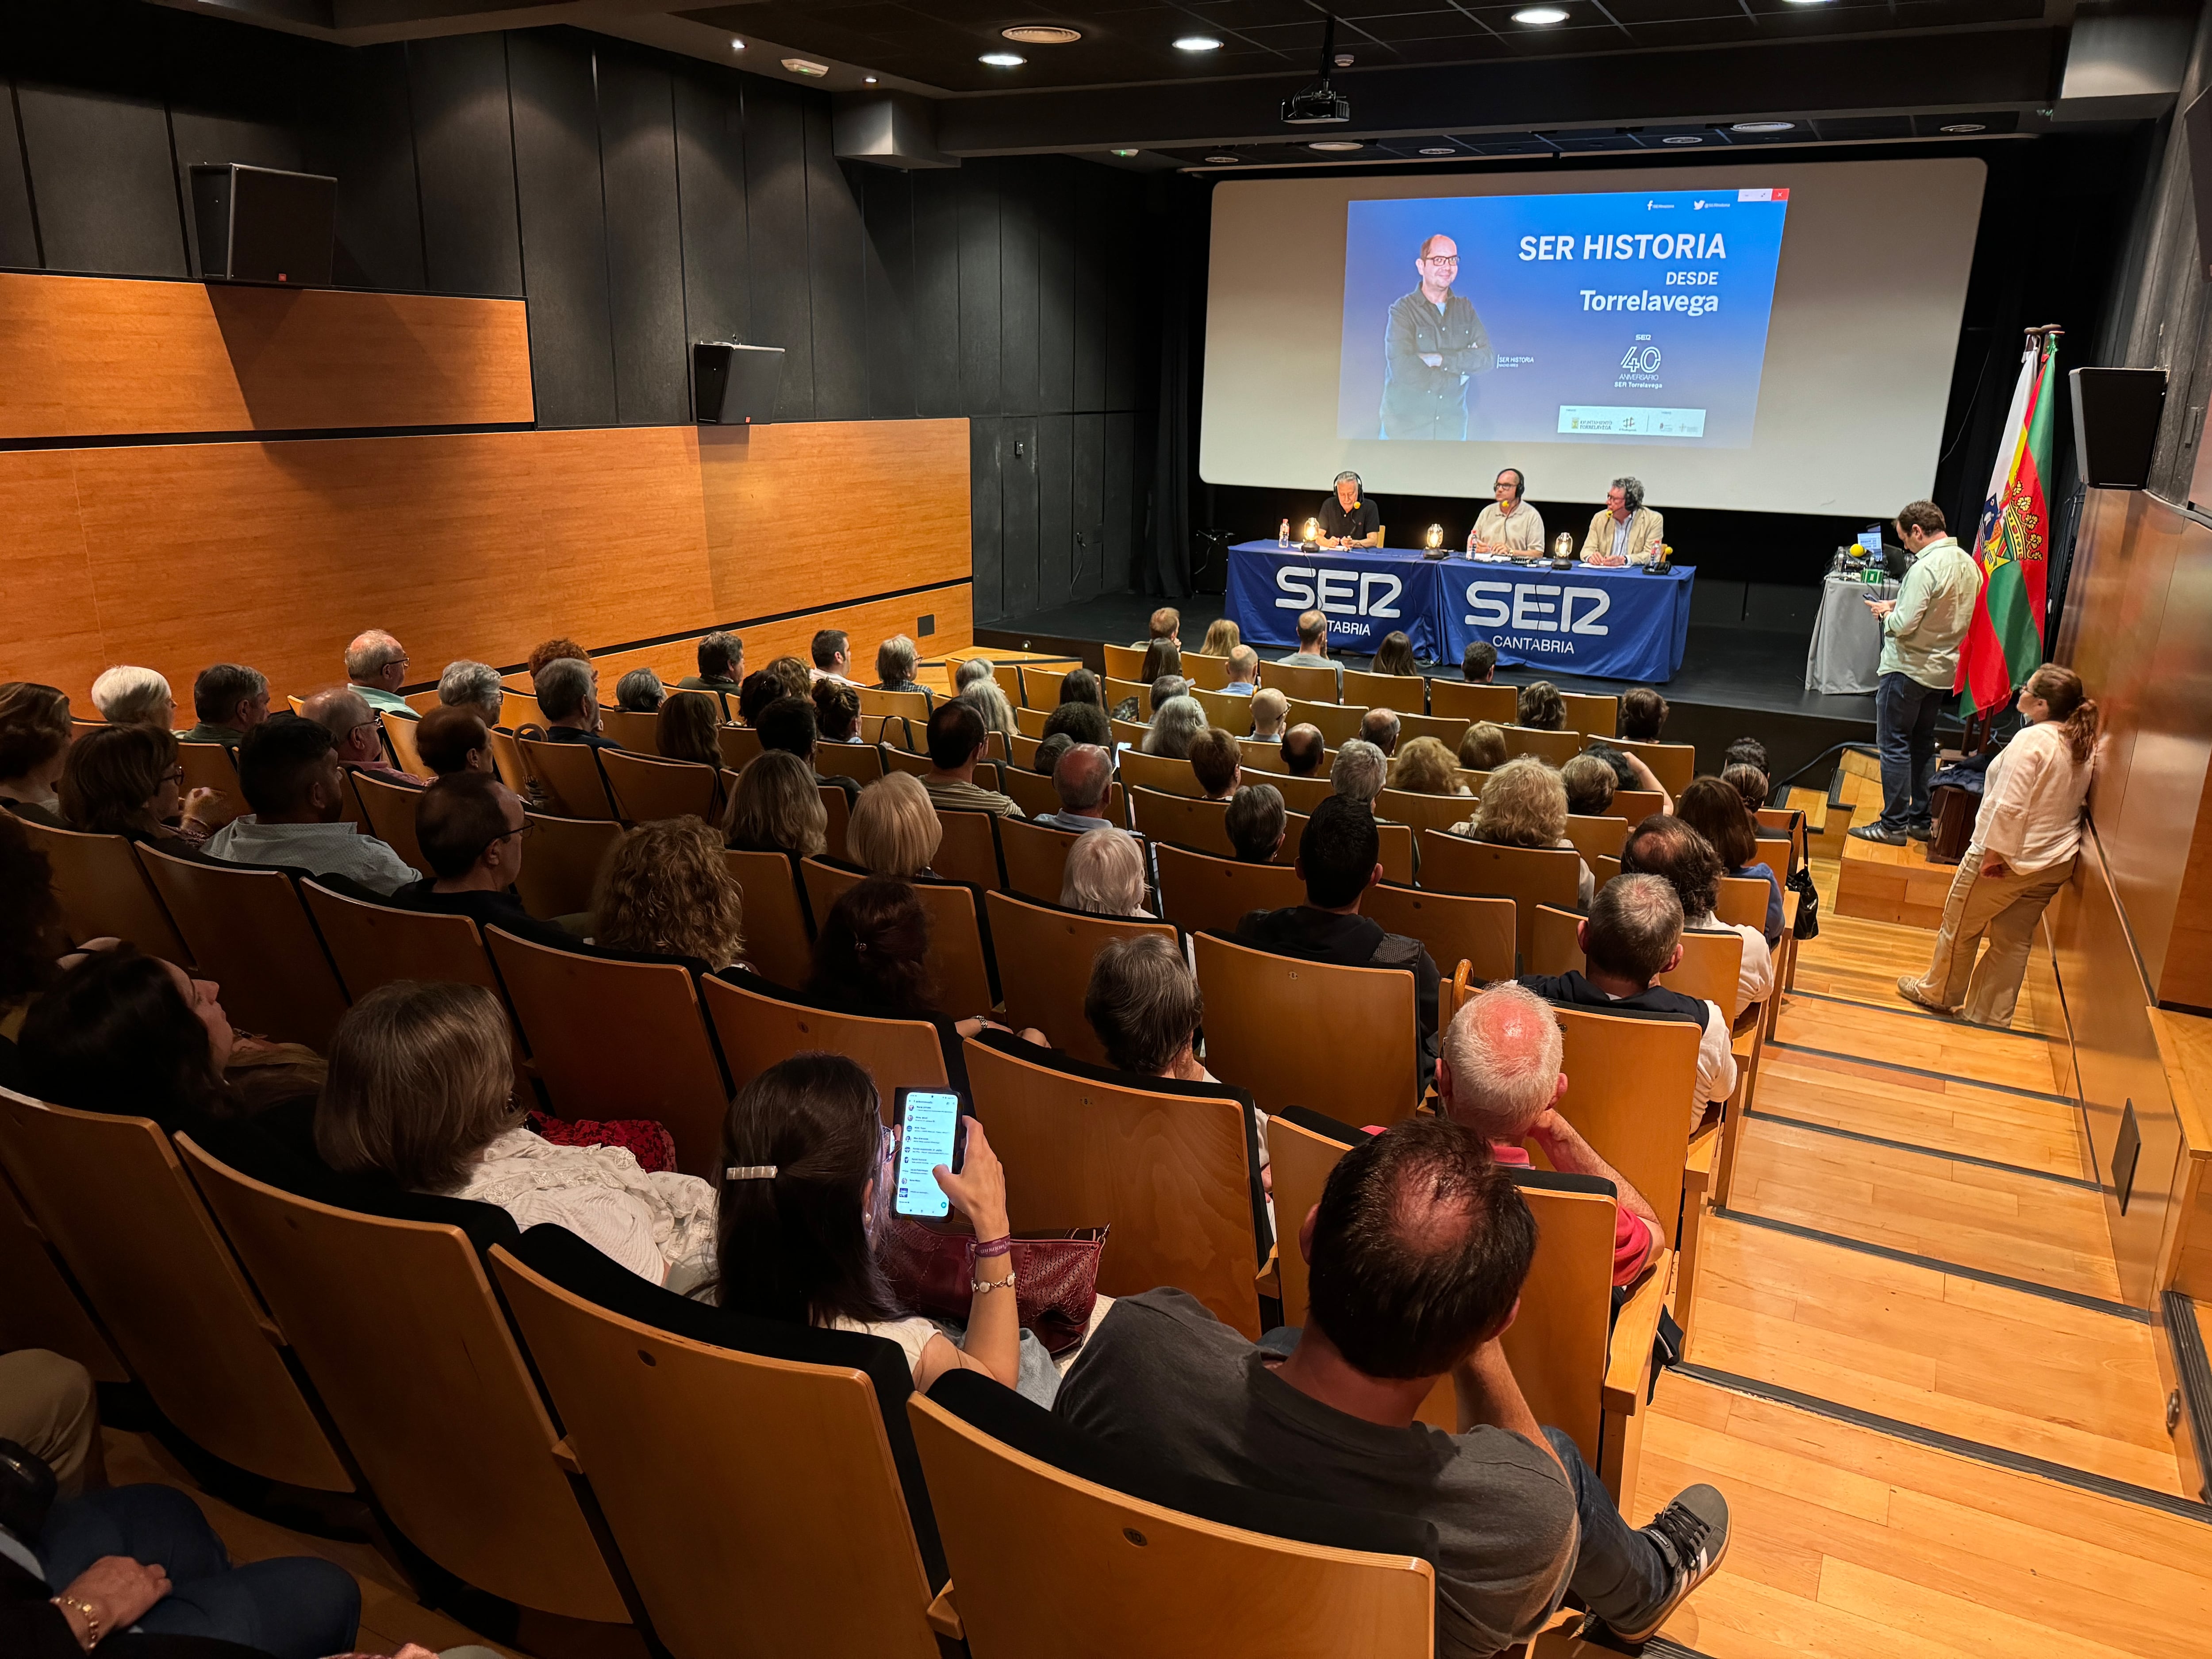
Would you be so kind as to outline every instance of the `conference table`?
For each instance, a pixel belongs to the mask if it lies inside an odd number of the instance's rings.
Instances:
[[[1695,568],[1678,567],[1663,573],[1577,564],[1565,570],[1456,554],[1442,561],[1426,559],[1419,550],[1386,548],[1308,551],[1261,539],[1231,547],[1224,611],[1252,646],[1295,647],[1297,616],[1311,609],[1328,616],[1332,650],[1371,655],[1385,635],[1403,630],[1420,659],[1456,665],[1474,641],[1489,641],[1502,664],[1650,684],[1670,681],[1683,663]]]

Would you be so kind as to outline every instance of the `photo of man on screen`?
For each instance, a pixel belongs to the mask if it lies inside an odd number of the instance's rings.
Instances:
[[[1384,385],[1381,407],[1382,436],[1389,440],[1464,440],[1467,434],[1468,379],[1494,368],[1497,356],[1471,301],[1453,289],[1461,270],[1458,246],[1451,237],[1437,233],[1424,239],[1415,261],[1419,286],[1391,304],[1386,332]]]

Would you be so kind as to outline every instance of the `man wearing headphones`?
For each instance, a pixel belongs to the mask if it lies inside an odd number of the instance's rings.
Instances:
[[[1347,470],[1336,475],[1334,495],[1323,504],[1317,518],[1321,548],[1381,547],[1382,540],[1382,524],[1378,503],[1364,497],[1358,474]]]
[[[1580,556],[1585,564],[1601,567],[1643,566],[1658,559],[1664,536],[1662,514],[1644,506],[1644,486],[1638,478],[1626,477],[1614,479],[1607,496],[1607,506],[1594,516]]]
[[[1504,553],[1542,551],[1546,531],[1540,514],[1525,501],[1525,475],[1516,467],[1500,471],[1494,482],[1494,502],[1481,511],[1469,536],[1469,552]]]

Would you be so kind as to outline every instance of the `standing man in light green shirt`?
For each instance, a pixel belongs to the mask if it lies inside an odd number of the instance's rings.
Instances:
[[[1891,846],[1930,835],[1929,793],[1936,758],[1936,726],[1942,706],[1956,684],[1960,645],[1967,631],[1982,588],[1980,567],[1948,532],[1943,512],[1930,501],[1917,501],[1901,510],[1895,521],[1900,541],[1916,557],[1895,600],[1867,600],[1884,634],[1875,713],[1884,807],[1877,821],[1850,830],[1854,836]]]

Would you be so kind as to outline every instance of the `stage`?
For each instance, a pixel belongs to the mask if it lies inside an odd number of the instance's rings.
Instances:
[[[1717,771],[1728,743],[1741,736],[1755,736],[1769,748],[1778,782],[1807,768],[1836,745],[1874,741],[1874,696],[1822,696],[1802,689],[1810,628],[1787,629],[1710,624],[1690,622],[1681,670],[1662,689],[1671,709],[1666,738],[1696,744],[1700,771]],[[1142,642],[1154,607],[1169,601],[1141,594],[1121,593],[976,626],[978,646],[1066,653],[1103,667],[1099,642]],[[1496,679],[1516,685],[1546,678],[1564,690],[1617,695],[1631,683],[1501,665]],[[1196,594],[1173,602],[1182,615],[1182,638],[1195,650],[1210,623],[1223,613],[1222,594]],[[1822,762],[1799,781],[1821,791],[1828,787],[1833,762]],[[1455,680],[1456,665],[1429,671]],[[1346,665],[1365,667],[1367,658],[1346,655]]]

